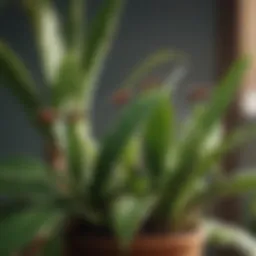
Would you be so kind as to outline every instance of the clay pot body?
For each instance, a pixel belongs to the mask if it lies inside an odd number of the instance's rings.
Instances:
[[[137,238],[132,245],[130,250],[125,252],[120,250],[114,240],[109,238],[88,236],[84,237],[78,236],[74,237],[69,240],[65,256],[81,256],[90,255],[94,256],[98,255],[111,256],[157,256],[202,256],[204,247],[204,238],[202,232],[197,231],[192,233],[172,235],[158,235],[142,236]]]
[[[163,235],[148,235],[139,236],[133,243],[129,251],[124,251],[120,250],[115,240],[114,239],[102,236],[95,236],[88,234],[84,235],[84,236],[72,233],[72,236],[68,235],[64,241],[63,246],[63,256],[114,256],[203,256],[204,246],[204,237],[202,231],[189,232],[191,233]],[[36,256],[41,251],[47,239],[38,237],[20,254],[16,255],[27,256]]]

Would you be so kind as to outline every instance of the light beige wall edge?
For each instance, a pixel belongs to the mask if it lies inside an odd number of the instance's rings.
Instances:
[[[243,108],[247,108],[246,112],[251,112],[247,115],[256,115],[256,0],[238,0],[238,47],[239,47],[238,51],[242,54],[247,54],[252,57],[252,61],[251,66],[247,73],[245,78],[244,83],[241,89],[241,96],[240,101],[243,107]]]

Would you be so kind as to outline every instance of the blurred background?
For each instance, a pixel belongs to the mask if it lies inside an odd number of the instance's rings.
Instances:
[[[180,117],[185,116],[189,110],[189,103],[187,98],[191,88],[202,84],[209,86],[215,82],[215,58],[216,8],[213,0],[198,0],[189,2],[185,0],[158,0],[156,5],[156,0],[129,0],[118,35],[101,80],[101,84],[96,102],[95,127],[97,135],[101,135],[112,120],[118,110],[111,103],[110,98],[113,91],[119,87],[122,80],[130,71],[134,65],[153,52],[163,48],[179,49],[189,54],[191,59],[191,66],[185,82],[176,90],[175,100]],[[0,98],[1,115],[5,120],[0,127],[0,155],[4,156],[16,153],[31,153],[40,155],[40,141],[30,126],[15,100],[7,90],[1,89]],[[39,86],[42,85],[41,76],[33,36],[26,16],[19,6],[18,1],[12,4],[1,13],[0,20],[0,37],[9,43],[24,60],[34,74]],[[147,77],[145,83],[166,77],[168,70],[164,69]],[[92,17],[102,0],[89,0],[88,5],[89,12]],[[57,3],[63,14],[66,10],[66,0],[58,0]]]
[[[230,63],[241,53],[250,53],[254,58],[256,50],[256,0],[250,0],[156,0],[129,0],[127,8],[121,24],[119,34],[105,69],[96,101],[96,109],[94,114],[96,135],[101,136],[118,111],[117,107],[112,105],[110,99],[111,95],[119,86],[123,78],[137,62],[141,60],[151,53],[162,48],[172,48],[181,50],[189,54],[191,63],[189,73],[177,89],[174,98],[179,118],[182,120],[186,118],[193,103],[188,97],[194,90],[200,88],[211,88],[211,86],[218,86],[217,80],[227,69]],[[42,156],[41,147],[42,143],[39,137],[31,127],[20,107],[8,90],[0,87],[0,158],[18,154],[32,154],[36,156]],[[24,60],[35,76],[38,86],[42,86],[42,75],[40,71],[34,41],[26,16],[19,6],[20,0],[8,1],[9,5],[1,10],[0,17],[0,37],[10,45]],[[255,95],[256,87],[255,82],[256,72],[253,61],[252,69],[248,73],[237,99],[223,122],[228,132],[240,123],[249,122],[255,122],[256,102]],[[228,220],[242,223],[254,229],[254,223],[252,217],[247,214],[246,200],[238,199],[228,199],[217,207],[216,213]],[[226,171],[230,173],[239,166],[250,167],[256,164],[256,143],[252,142],[242,149],[231,154],[223,161]],[[164,69],[146,77],[145,84],[166,77],[168,70]],[[101,0],[89,0],[89,14],[93,16]],[[56,0],[62,14],[66,14],[66,0]]]

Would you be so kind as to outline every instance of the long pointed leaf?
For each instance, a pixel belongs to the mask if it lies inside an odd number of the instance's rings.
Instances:
[[[128,196],[126,197],[122,197],[116,200],[112,206],[111,217],[113,224],[113,228],[115,232],[117,237],[120,241],[121,246],[128,247],[132,240],[136,234],[140,229],[151,212],[154,205],[155,201],[152,197],[144,198],[139,198]]]
[[[147,167],[150,171],[151,180],[154,185],[159,185],[160,179],[161,179],[166,167],[166,159],[169,148],[172,142],[173,134],[173,113],[172,107],[170,103],[169,95],[167,94],[166,96],[156,109],[153,114],[150,118],[145,130],[144,147],[145,159],[145,163]]]
[[[154,53],[149,56],[143,61],[134,67],[134,71],[132,71],[130,75],[126,78],[121,87],[121,88],[125,88],[133,86],[134,88],[138,82],[138,81],[153,70],[160,66],[167,64],[173,61],[181,62],[185,63],[186,59],[184,54],[176,51],[165,50],[161,50]]]
[[[85,89],[84,93],[86,93],[86,104],[90,105],[92,100],[93,94],[96,89],[96,83],[97,83],[104,65],[107,56],[109,52],[117,30],[124,5],[125,0],[110,0],[104,2],[95,19],[92,26],[91,32],[89,35],[88,45],[87,43],[84,62],[84,66],[86,73],[84,85]],[[82,101],[84,101],[84,95],[82,95]]]
[[[193,126],[180,150],[179,159],[175,168],[175,173],[169,177],[169,179],[166,184],[160,203],[159,210],[165,212],[167,218],[173,210],[173,204],[168,204],[168,208],[166,205],[166,201],[174,202],[179,196],[183,188],[183,185],[190,176],[188,174],[197,160],[199,156],[200,149],[204,144],[205,139],[212,130],[212,128],[220,122],[228,107],[234,98],[235,95],[242,80],[244,72],[248,65],[248,59],[241,59],[232,66],[227,75],[216,89],[214,92],[213,96],[205,110],[199,117],[197,123]]]
[[[226,195],[235,195],[247,193],[252,191],[256,191],[256,179],[255,170],[253,170],[250,172],[249,172],[245,170],[241,170],[240,173],[229,179],[229,180],[225,186],[225,188],[223,184],[222,189],[220,189],[218,193]]]
[[[77,120],[73,122],[72,121],[67,124],[67,153],[69,172],[70,177],[72,181],[77,189],[80,187],[79,185],[82,181],[84,185],[85,172],[88,171],[86,167],[90,167],[86,165],[88,160],[87,158],[85,146],[86,140],[84,137],[85,132],[83,122],[80,121],[82,120]]]
[[[60,215],[59,210],[36,208],[15,214],[15,213],[0,221],[0,255],[9,255],[14,252],[20,249],[24,246],[28,244],[37,234],[42,227],[49,221],[53,218]]]
[[[139,166],[141,162],[142,158],[141,154],[142,150],[142,140],[141,135],[139,132],[138,134],[134,134],[133,136],[127,144],[127,145],[124,150],[122,157],[121,155],[120,163],[125,169],[130,170]]]
[[[53,0],[25,0],[25,5],[31,18],[32,23],[36,37],[39,52],[42,62],[43,69],[45,76],[46,80],[51,84],[54,80],[60,67],[61,62],[63,58],[65,50],[64,41],[62,37],[60,24],[59,23],[59,18],[53,4]]]
[[[207,194],[208,189],[210,189],[215,183],[202,187],[202,191],[195,191],[192,189],[199,180],[205,180],[208,174],[216,164],[220,163],[222,158],[226,153],[230,151],[238,148],[247,142],[256,137],[256,125],[249,125],[236,130],[230,134],[225,138],[223,140],[218,147],[214,148],[200,159],[195,166],[192,171],[188,174],[190,177],[183,185],[182,191],[177,199],[174,209],[175,214],[174,215],[178,216],[188,205],[193,207],[194,201],[195,199],[199,203],[200,199],[199,199],[202,194]]]
[[[63,247],[63,240],[64,238],[59,234],[58,234],[53,237],[50,237],[49,241],[48,242],[45,246],[43,250],[43,256],[59,256],[63,255],[63,251],[62,253]]]
[[[47,174],[47,168],[39,162],[31,159],[19,158],[5,161],[0,164],[0,194],[8,196],[21,197],[35,198],[39,195],[49,197],[54,195],[54,190],[51,183],[49,182]]]
[[[0,75],[3,80],[3,85],[6,86],[22,105],[22,106],[28,115],[28,117],[32,124],[40,131],[42,135],[48,137],[52,134],[48,127],[40,123],[37,117],[38,111],[41,107],[42,103],[39,98],[39,92],[37,91],[36,84],[31,75],[25,66],[22,62],[17,56],[8,46],[1,42],[0,45]]]
[[[34,117],[35,112],[36,112],[40,105],[38,94],[35,83],[30,74],[24,65],[12,50],[2,42],[0,44],[0,74],[4,79],[7,83],[3,85],[11,89],[11,91],[22,104],[27,112]]]
[[[79,103],[78,105],[77,99],[81,94],[81,85],[82,79],[81,68],[80,68],[78,56],[72,52],[66,54],[62,61],[53,86],[52,91],[52,102],[55,107],[63,111],[67,111],[74,110],[82,111],[83,109]]]
[[[85,48],[84,44],[86,44],[85,40],[85,25],[83,24],[83,20],[85,4],[85,0],[68,0],[68,6],[69,12],[65,21],[66,25],[65,27],[66,45],[67,50],[59,68],[53,90],[53,100],[55,106],[70,110],[79,108],[80,111],[84,109],[82,104],[77,104],[77,99],[79,99],[83,90],[81,89],[83,81],[83,73],[81,69],[82,60],[84,53]]]
[[[255,239],[250,233],[243,229],[237,227],[233,225],[229,225],[219,221],[211,220],[207,220],[203,222],[203,227],[207,241],[211,244],[217,245],[220,246],[232,246],[232,247],[237,249],[242,253],[245,255],[251,256],[255,256],[256,254],[256,241]]]
[[[23,157],[21,157],[17,158],[7,159],[0,162],[0,176],[3,177],[10,177],[17,178],[18,180],[22,179],[32,181],[36,179],[41,180],[46,180],[47,178],[47,168],[45,164],[44,164],[40,161],[36,159]]]
[[[218,183],[211,184],[206,190],[204,196],[203,194],[203,198],[207,199],[211,198],[215,198],[219,196],[231,196],[235,195],[246,194],[246,193],[256,191],[256,177],[255,170],[239,170],[239,173],[229,178]]]
[[[52,218],[51,223],[50,221],[48,225],[50,229],[50,230],[47,235],[47,240],[48,240],[45,244],[43,250],[43,254],[41,255],[48,256],[61,256],[62,254],[62,250],[64,249],[63,244],[64,240],[63,233],[63,225],[65,222],[65,215],[63,214],[58,214],[60,215],[56,215],[56,218]]]
[[[82,48],[84,41],[84,36],[86,28],[83,22],[84,13],[85,5],[85,0],[68,0],[69,4],[68,5],[69,9],[69,13],[66,26],[66,35],[67,47],[70,51],[76,55],[80,55],[81,58],[83,54],[84,53]]]
[[[225,114],[228,107],[232,101],[242,81],[244,73],[248,65],[247,59],[243,59],[238,61],[232,66],[227,75],[221,82],[219,86],[215,90],[212,98],[208,105],[206,106],[206,110],[202,113],[194,127],[191,129],[190,134],[185,143],[184,148],[182,152],[182,162],[191,166],[191,162],[188,160],[192,160],[195,156],[205,140],[214,127],[221,121],[221,119]],[[184,168],[182,167],[183,171],[185,172]]]
[[[163,93],[152,92],[147,94],[140,98],[125,110],[123,114],[111,131],[105,138],[102,144],[99,154],[94,174],[94,179],[91,192],[92,194],[97,196],[101,195],[104,189],[104,185],[108,179],[110,179],[113,171],[113,167],[122,153],[125,148],[131,137],[134,133],[156,107],[163,98]]]
[[[195,196],[193,202],[192,199],[190,205],[198,205],[207,204],[208,202],[212,202],[214,199],[225,196],[235,196],[243,194],[245,194],[256,191],[256,179],[255,170],[239,170],[239,173],[235,175],[232,177],[220,180],[221,181],[216,181],[206,186]]]

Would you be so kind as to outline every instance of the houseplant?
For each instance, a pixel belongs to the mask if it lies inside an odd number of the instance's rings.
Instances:
[[[43,137],[46,145],[46,161],[41,161],[21,158],[5,160],[0,164],[0,193],[8,197],[8,201],[2,201],[0,229],[0,254],[8,256],[27,245],[25,252],[29,255],[56,255],[61,248],[69,255],[82,255],[90,253],[94,255],[120,255],[128,250],[133,255],[201,255],[205,239],[212,238],[218,242],[231,243],[253,255],[255,246],[250,236],[235,227],[204,220],[204,209],[220,196],[248,192],[256,187],[256,178],[252,172],[237,175],[231,178],[223,177],[218,171],[218,164],[224,154],[255,134],[255,128],[241,129],[230,135],[223,141],[208,144],[213,130],[220,121],[237,90],[247,63],[247,59],[242,59],[235,63],[221,83],[215,90],[212,98],[207,105],[196,110],[187,124],[179,127],[174,118],[174,110],[170,100],[173,88],[180,76],[180,63],[176,71],[157,88],[140,93],[127,106],[116,123],[102,140],[97,140],[92,134],[91,109],[98,79],[115,33],[124,1],[114,0],[105,1],[92,26],[92,30],[86,35],[82,22],[83,0],[69,0],[70,6],[63,37],[56,13],[51,0],[26,0],[24,4],[32,20],[42,61],[46,84],[50,92],[50,98],[42,101],[31,74],[8,46],[1,42],[0,57],[1,75],[7,81],[3,84],[8,86],[23,106],[30,120]],[[121,102],[125,100],[140,77],[159,64],[163,64],[174,58],[183,64],[184,56],[166,50],[152,56],[126,80],[124,88],[115,95],[115,101]],[[182,131],[181,136],[176,130]]]

